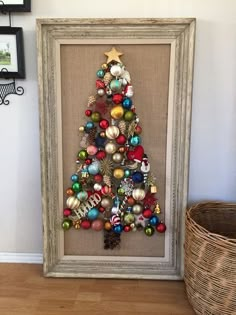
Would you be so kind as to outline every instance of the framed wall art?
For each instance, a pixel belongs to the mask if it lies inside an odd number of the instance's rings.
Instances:
[[[0,27],[0,78],[25,78],[25,72],[24,53],[23,36],[23,32],[22,28],[16,27]]]
[[[10,11],[15,12],[21,11],[19,12],[30,12],[31,10],[31,0],[1,0],[0,3],[0,11],[6,12]]]
[[[184,216],[187,203],[190,124],[192,93],[195,28],[195,19],[37,19],[38,68],[41,138],[42,198],[43,212],[44,254],[44,275],[48,277],[74,277],[148,279],[181,279],[183,274],[183,252]],[[112,191],[113,184],[109,184],[110,175],[106,173],[110,166],[105,157],[112,156],[113,162],[119,165],[112,174],[118,180],[123,180],[123,185]],[[111,228],[115,239],[119,235],[119,246],[111,246],[97,224],[93,220],[98,217],[106,219],[99,219],[105,230]],[[167,228],[165,233],[157,233],[156,212]],[[147,170],[147,156],[157,185],[153,185]],[[96,144],[81,150],[81,146],[87,138]],[[102,119],[99,113],[105,108],[110,115],[107,119]],[[144,190],[145,184],[151,187],[150,195]],[[92,191],[83,191],[84,185],[90,185]],[[98,128],[98,133],[91,134],[91,128]],[[88,182],[88,178],[99,182],[92,185]],[[103,144],[105,149],[96,149]],[[155,211],[146,208],[154,206]],[[89,106],[95,106],[95,111]]]

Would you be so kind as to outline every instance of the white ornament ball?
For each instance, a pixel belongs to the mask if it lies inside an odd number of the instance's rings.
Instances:
[[[80,206],[80,202],[76,197],[72,196],[71,196],[67,199],[66,203],[68,207],[68,208],[72,209],[76,209]]]
[[[137,188],[133,190],[132,195],[132,196],[135,200],[140,201],[144,199],[146,194],[144,190],[140,188]]]
[[[113,65],[110,70],[111,74],[116,77],[121,75],[122,71],[121,67],[118,65]]]
[[[94,186],[93,186],[95,191],[100,191],[102,187],[102,185],[98,183],[95,183]]]
[[[118,214],[119,212],[119,208],[118,207],[114,207],[111,209],[111,213],[114,215]]]
[[[99,96],[103,96],[105,93],[104,89],[99,89],[98,88],[97,93]]]
[[[106,129],[105,134],[106,132],[106,137],[109,139],[115,139],[119,136],[120,132],[119,128],[116,126],[110,126]]]

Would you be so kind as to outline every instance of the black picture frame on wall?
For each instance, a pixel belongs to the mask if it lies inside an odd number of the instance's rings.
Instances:
[[[6,78],[4,79],[13,78],[21,78],[21,79],[25,78],[25,69],[24,52],[23,33],[23,29],[19,27],[8,27],[2,26],[4,27],[0,27],[0,78]]]
[[[5,12],[31,12],[31,0],[0,0],[0,11]]]

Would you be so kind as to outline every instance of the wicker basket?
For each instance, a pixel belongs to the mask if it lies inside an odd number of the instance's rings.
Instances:
[[[236,204],[230,204],[213,202],[211,203],[204,203],[198,204],[190,208],[186,214],[185,258],[185,273],[184,277],[188,298],[196,314],[207,315],[236,315]]]

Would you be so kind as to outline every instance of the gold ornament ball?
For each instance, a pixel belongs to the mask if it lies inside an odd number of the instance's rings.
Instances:
[[[112,229],[112,227],[111,223],[107,221],[106,223],[105,221],[104,228],[104,229],[108,231]]]
[[[101,202],[101,206],[105,208],[108,208],[112,206],[112,199],[108,197],[103,197],[105,198],[102,198]]]
[[[120,163],[123,159],[123,155],[122,154],[117,152],[118,153],[114,153],[112,157],[113,162],[118,163]]]
[[[106,132],[106,137],[109,139],[115,139],[119,136],[120,132],[118,127],[114,126],[110,126],[106,129],[105,134]]]
[[[124,114],[124,110],[122,106],[120,105],[116,105],[118,106],[114,106],[111,110],[111,116],[112,118],[117,120],[121,118]]]
[[[108,65],[105,63],[101,65],[101,69],[103,70],[107,70],[108,69]]]
[[[116,152],[117,147],[116,146],[113,142],[108,142],[105,146],[105,150],[108,154],[112,154]]]
[[[133,190],[132,195],[134,199],[138,201],[140,200],[140,201],[144,199],[145,197],[145,192],[144,190],[140,188],[137,188]]]
[[[84,131],[84,126],[80,126],[82,127],[79,127],[79,131],[82,132]]]
[[[132,209],[133,213],[137,215],[141,213],[143,209],[143,206],[140,204],[134,204]]]
[[[124,170],[120,168],[116,168],[115,170],[114,168],[113,175],[116,179],[120,179],[124,177]]]

